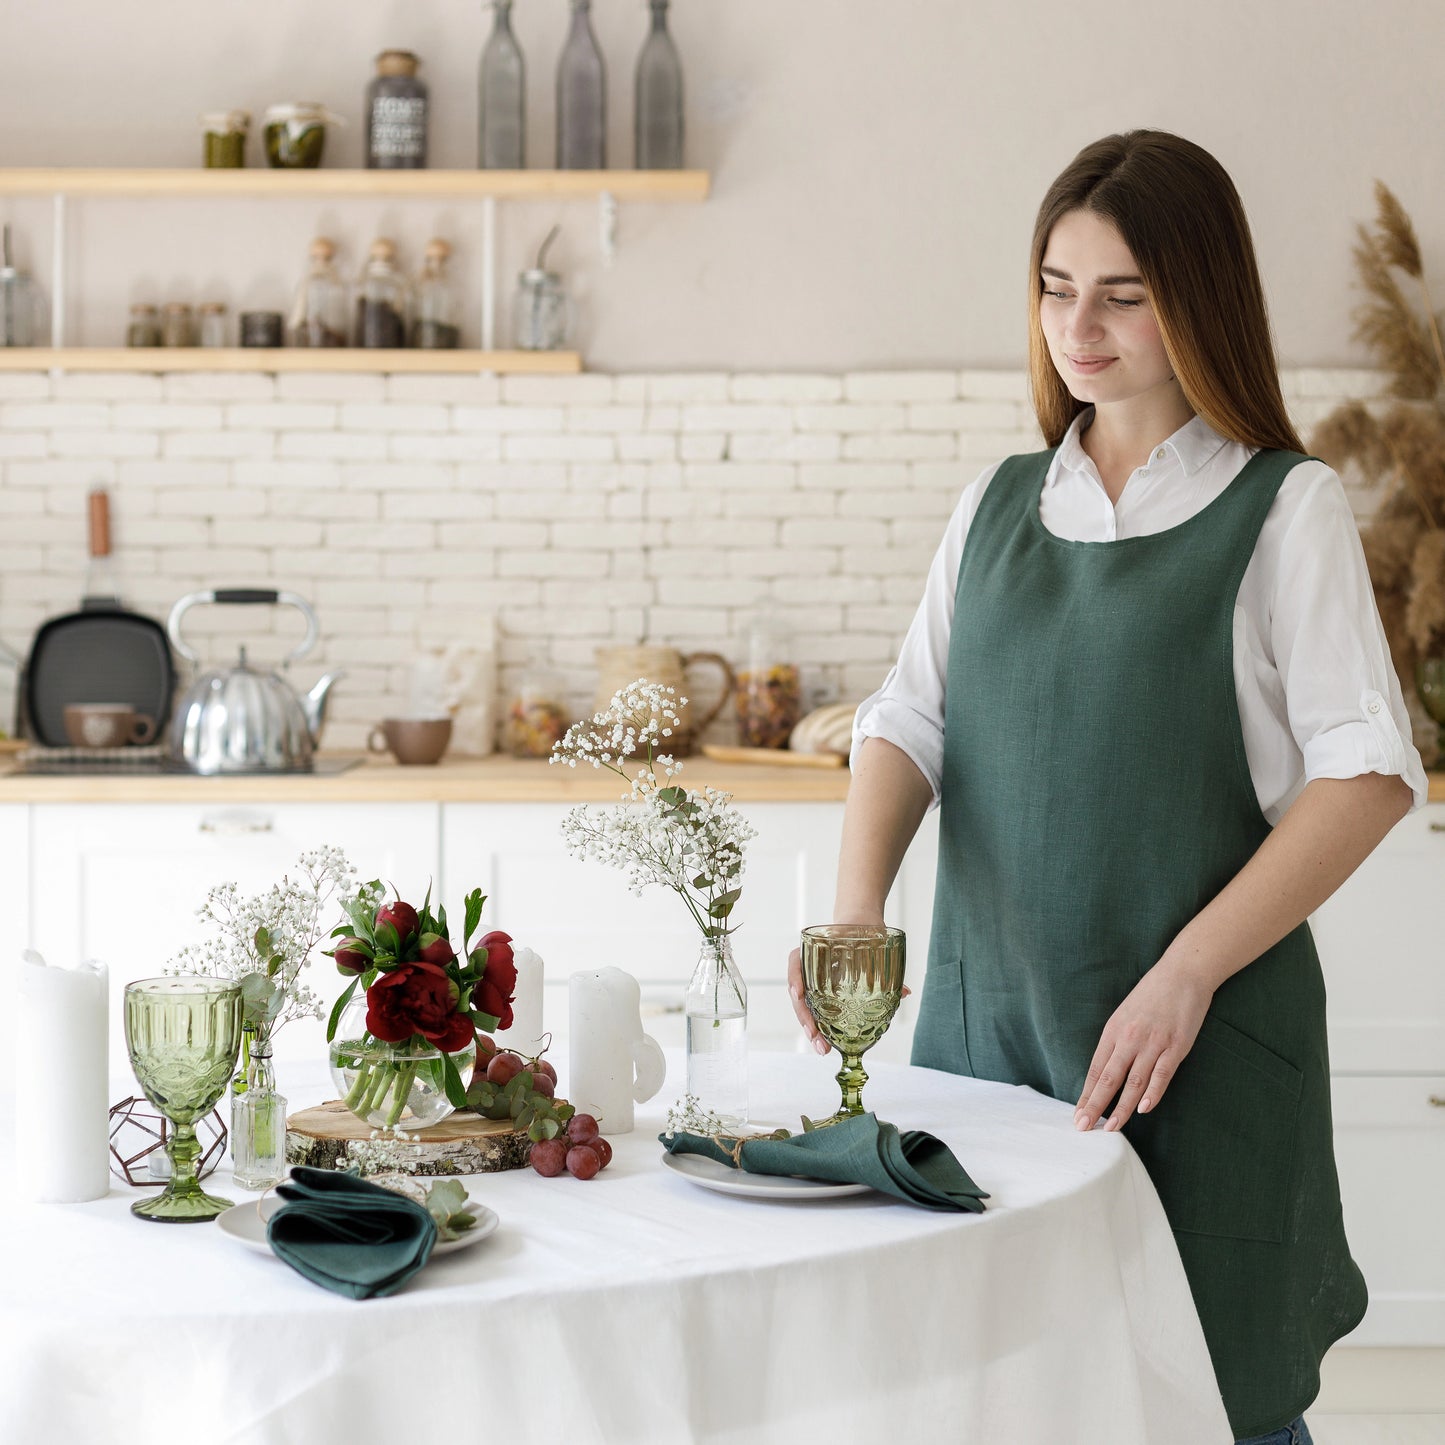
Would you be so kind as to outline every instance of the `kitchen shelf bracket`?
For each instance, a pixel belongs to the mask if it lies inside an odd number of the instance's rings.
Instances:
[[[605,190],[599,193],[598,200],[599,229],[601,254],[604,266],[610,268],[615,260],[617,250],[618,202],[613,192]]]
[[[66,198],[64,192],[56,192],[53,197],[51,329],[51,347],[57,349],[64,348],[65,284],[65,236]],[[63,367],[52,367],[52,378],[63,374]]]

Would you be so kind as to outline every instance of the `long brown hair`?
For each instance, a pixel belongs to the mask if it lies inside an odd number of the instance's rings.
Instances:
[[[1085,404],[1072,396],[1050,359],[1040,322],[1041,264],[1051,229],[1064,214],[1084,209],[1113,224],[1137,263],[1170,364],[1190,406],[1221,436],[1254,447],[1304,452],[1284,406],[1261,282],[1245,212],[1232,181],[1218,161],[1200,147],[1168,132],[1137,130],[1106,137],[1084,148],[1051,186],[1040,207],[1033,234],[1029,286],[1029,351],[1032,395],[1037,418],[1048,445],[1056,446]]]

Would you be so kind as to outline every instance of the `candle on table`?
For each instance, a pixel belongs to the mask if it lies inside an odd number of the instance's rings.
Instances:
[[[528,947],[514,948],[513,959],[517,974],[513,1003],[513,1023],[506,1033],[506,1046],[530,1058],[540,1050],[543,1033],[544,962],[540,955]]]

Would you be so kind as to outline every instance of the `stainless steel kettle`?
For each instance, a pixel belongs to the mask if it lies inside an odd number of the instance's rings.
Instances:
[[[307,695],[300,695],[276,672],[263,673],[248,666],[243,646],[236,667],[205,672],[196,678],[174,710],[167,738],[167,765],[204,775],[311,772],[330,688],[344,673],[326,673]],[[307,619],[307,636],[283,660],[281,667],[312,650],[320,632],[312,606],[298,595],[287,591],[248,588],[199,591],[183,596],[171,610],[167,623],[168,637],[178,653],[195,663],[200,657],[181,638],[180,620],[191,607],[201,604],[264,605],[282,604],[297,607]]]

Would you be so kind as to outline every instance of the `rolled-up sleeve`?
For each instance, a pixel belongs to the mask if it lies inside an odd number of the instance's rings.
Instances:
[[[983,492],[997,467],[990,467],[961,494],[927,574],[923,596],[892,668],[879,689],[861,704],[855,715],[850,762],[856,766],[858,751],[866,738],[880,737],[896,746],[911,759],[931,785],[933,808],[939,804],[943,771],[945,709],[949,651],[957,578],[967,533]]]
[[[1318,778],[1345,779],[1369,773],[1400,776],[1411,788],[1414,808],[1424,805],[1429,787],[1421,757],[1412,743],[1410,717],[1389,654],[1355,520],[1339,479],[1331,469],[1319,463],[1319,476],[1313,480],[1282,543],[1271,621],[1271,639],[1277,666],[1284,683],[1290,729],[1304,759],[1305,782]]]

